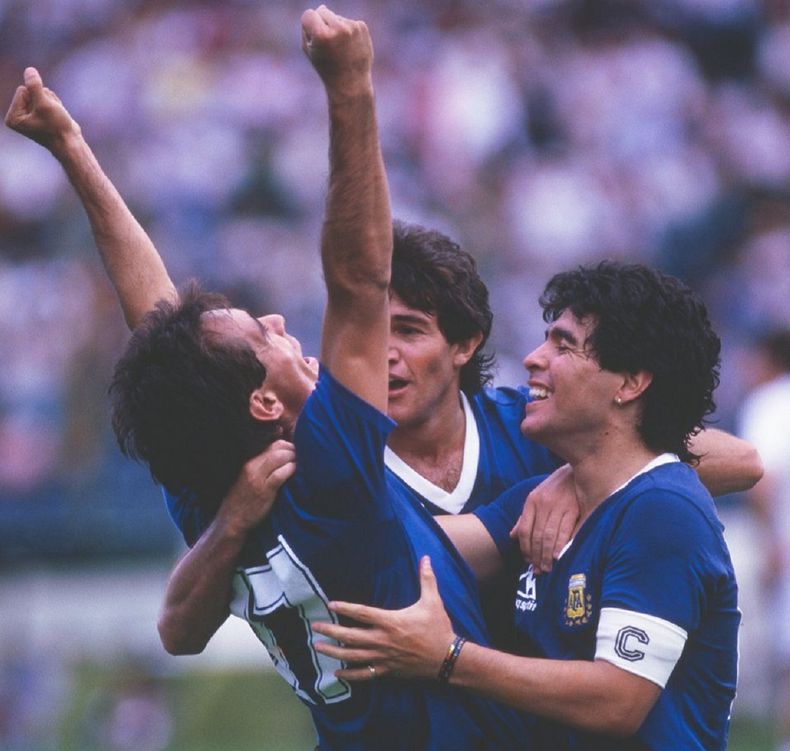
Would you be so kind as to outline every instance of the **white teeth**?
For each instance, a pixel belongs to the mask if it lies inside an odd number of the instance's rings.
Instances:
[[[541,387],[536,387],[534,386],[529,388],[529,396],[534,400],[539,400],[548,398],[549,392],[545,388]]]

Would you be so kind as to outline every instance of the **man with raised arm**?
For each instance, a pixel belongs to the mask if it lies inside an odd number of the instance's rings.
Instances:
[[[325,84],[330,108],[331,177],[327,219],[322,236],[322,259],[328,297],[322,334],[321,365],[303,357],[298,342],[287,335],[281,316],[255,318],[192,286],[178,302],[165,299],[142,317],[115,372],[112,387],[114,428],[126,453],[146,461],[157,479],[174,490],[192,489],[205,519],[214,518],[198,545],[217,543],[224,552],[236,542],[232,611],[247,620],[271,654],[277,669],[311,710],[322,749],[524,749],[526,728],[515,711],[450,690],[408,682],[355,689],[333,675],[340,663],[318,655],[311,625],[314,619],[331,617],[326,605],[328,598],[355,597],[387,607],[409,604],[418,597],[417,557],[429,553],[436,562],[458,628],[472,638],[487,641],[473,581],[463,561],[423,507],[387,490],[383,458],[385,441],[394,424],[385,416],[388,388],[389,279],[392,236],[387,187],[378,146],[371,79],[372,48],[365,24],[341,18],[322,6],[303,15],[303,46]],[[280,436],[293,439],[300,462],[267,519],[242,539],[222,528],[226,518],[216,510],[245,463]]]

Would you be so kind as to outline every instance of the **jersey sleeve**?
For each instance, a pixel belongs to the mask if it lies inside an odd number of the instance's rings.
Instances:
[[[385,478],[384,449],[389,433],[395,428],[395,422],[337,382],[323,366],[318,383],[297,422],[294,437],[297,459],[297,469],[292,486],[301,506],[313,514],[340,519],[354,518],[373,509],[383,507],[387,494]]]
[[[163,487],[162,491],[167,510],[173,522],[181,533],[186,544],[190,547],[194,545],[210,521],[206,520],[203,512],[198,503],[196,494],[186,489],[174,493]]]
[[[515,485],[503,493],[499,497],[489,504],[476,508],[472,513],[478,517],[491,536],[505,561],[510,564],[514,562],[517,555],[519,565],[521,560],[518,554],[517,546],[510,537],[510,532],[520,516],[527,496],[538,484],[544,480],[545,476],[530,478]]]
[[[725,581],[727,572],[720,541],[709,520],[692,501],[673,491],[653,489],[644,492],[626,509],[609,545],[601,594],[601,614],[597,635],[596,657],[664,686],[682,653],[688,634],[699,626],[711,585],[718,579]]]

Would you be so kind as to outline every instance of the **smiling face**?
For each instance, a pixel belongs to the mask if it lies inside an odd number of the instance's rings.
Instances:
[[[221,336],[241,339],[249,346],[266,369],[266,377],[262,387],[265,391],[274,394],[282,405],[282,421],[287,433],[289,433],[307,398],[315,387],[318,375],[318,361],[314,358],[306,358],[302,355],[301,346],[297,339],[287,334],[283,317],[279,315],[269,315],[253,318],[248,312],[238,309],[218,309],[203,314],[205,329]]]
[[[459,379],[460,368],[469,360],[474,349],[470,349],[469,342],[449,343],[440,329],[435,316],[405,305],[397,296],[393,294],[390,305],[391,324],[388,362],[389,372],[389,392],[388,415],[402,427],[416,427],[424,423],[437,413],[439,407],[448,404],[451,399],[454,405],[458,405]]]
[[[622,375],[602,369],[588,345],[588,338],[594,327],[593,318],[578,319],[566,309],[548,328],[545,341],[525,357],[524,364],[529,373],[528,383],[532,400],[526,407],[521,429],[525,435],[545,445],[564,459],[570,460],[575,453],[610,429],[616,394],[623,382]]]

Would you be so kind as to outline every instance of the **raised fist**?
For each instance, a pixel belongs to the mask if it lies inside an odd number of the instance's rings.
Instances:
[[[301,18],[302,32],[302,47],[327,88],[347,90],[351,94],[359,85],[368,86],[373,58],[373,47],[367,27],[364,22],[347,19],[337,15],[322,4],[318,9],[305,11]]]
[[[27,67],[24,72],[24,84],[17,88],[5,118],[5,124],[10,128],[35,141],[50,150],[69,134],[80,135],[80,127],[71,117],[56,94],[44,86],[39,72],[34,67]]]

